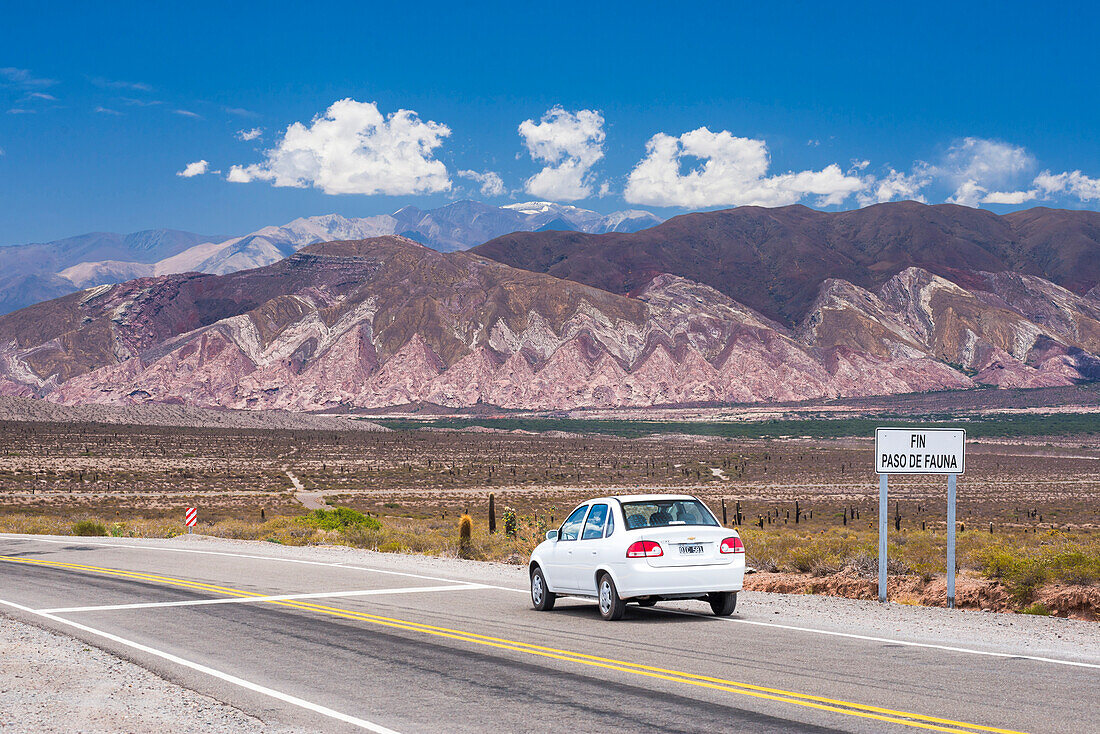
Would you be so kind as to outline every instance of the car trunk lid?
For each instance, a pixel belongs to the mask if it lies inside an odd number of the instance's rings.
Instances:
[[[722,565],[732,563],[735,554],[724,554],[720,552],[719,545],[724,538],[734,535],[734,531],[706,526],[673,526],[643,529],[639,534],[639,539],[656,541],[662,546],[663,554],[659,556],[646,558],[647,563],[654,567],[684,567],[710,565]]]

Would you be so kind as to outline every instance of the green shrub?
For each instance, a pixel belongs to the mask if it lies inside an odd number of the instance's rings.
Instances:
[[[341,532],[341,536],[344,543],[353,547],[362,548],[372,550],[378,550],[382,541],[383,533],[379,523],[379,527],[357,526],[350,527]]]
[[[930,582],[933,578],[946,572],[946,548],[932,534],[925,531],[913,531],[899,538],[898,544],[901,549],[898,559],[902,560],[907,571],[917,575],[926,583]]]
[[[312,527],[324,530],[343,530],[354,527],[374,529],[381,529],[381,523],[376,519],[350,508],[342,507],[336,507],[330,510],[322,509],[315,509],[306,516],[306,522]]]
[[[1031,600],[1036,590],[1048,580],[1048,574],[1042,559],[1027,555],[1018,550],[1003,546],[991,546],[978,553],[979,571],[988,578],[1000,581],[1016,603],[1023,604]]]
[[[99,522],[91,520],[82,520],[73,524],[71,533],[75,536],[108,536],[108,531],[105,525]]]
[[[998,580],[1004,580],[1011,577],[1015,572],[1021,560],[1018,555],[1004,548],[998,547],[992,547],[978,554],[979,568],[982,574],[988,578]]]
[[[788,558],[784,570],[794,571],[800,573],[807,573],[811,572],[821,559],[821,550],[815,546],[807,545],[791,549],[788,553]]]
[[[1036,602],[1019,610],[1019,613],[1032,615],[1047,616],[1052,616],[1052,610],[1044,604],[1040,602]]]
[[[1049,573],[1042,561],[1037,559],[1026,559],[1017,566],[1016,572],[1006,580],[1005,585],[1010,594],[1017,603],[1023,603],[1031,600],[1038,589],[1049,581]]]
[[[1066,584],[1077,585],[1091,585],[1100,583],[1100,557],[1090,557],[1080,551],[1065,551],[1052,554],[1045,559],[1051,579]]]

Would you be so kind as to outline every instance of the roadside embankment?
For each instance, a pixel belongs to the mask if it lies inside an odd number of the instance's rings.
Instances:
[[[813,594],[874,601],[878,598],[878,580],[847,571],[824,576],[795,573],[757,573],[745,577],[745,590],[789,594]],[[1080,620],[1100,620],[1100,586],[1050,584],[1040,587],[1033,592],[1033,601],[1023,608],[1025,613],[1046,616],[1054,616]],[[957,576],[955,598],[957,608],[996,612],[1020,612],[1020,605],[1001,583],[968,574]],[[946,581],[942,578],[927,580],[913,574],[888,577],[888,599],[893,602],[917,606],[944,607],[946,602]]]

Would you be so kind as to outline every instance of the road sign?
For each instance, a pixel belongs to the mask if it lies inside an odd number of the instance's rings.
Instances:
[[[965,430],[959,429],[925,428],[876,428],[875,455],[876,474],[964,474],[965,444]]]
[[[925,428],[917,427],[899,428],[878,427],[875,438],[875,468],[880,477],[879,527],[879,601],[885,603],[887,596],[888,474],[948,474],[947,564],[947,606],[954,609],[955,595],[955,556],[956,476],[964,472],[965,460],[965,429]]]
[[[197,519],[197,508],[193,507],[186,508],[185,517],[185,523],[189,530],[196,525]]]

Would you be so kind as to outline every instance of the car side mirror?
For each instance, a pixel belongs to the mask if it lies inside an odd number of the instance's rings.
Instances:
[[[556,541],[558,538],[558,530],[550,530],[546,532],[546,540],[551,541]]]

